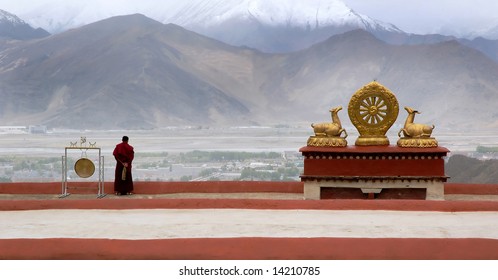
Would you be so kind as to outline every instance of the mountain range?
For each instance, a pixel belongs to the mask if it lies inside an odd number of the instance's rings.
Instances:
[[[373,28],[396,29],[393,25],[377,21],[353,11],[340,0],[273,0],[269,1],[261,0],[243,0],[237,1],[215,0],[162,1],[160,5],[154,0],[142,0],[139,6],[134,0],[121,0],[117,2],[95,0],[79,1],[49,0],[40,0],[24,7],[22,15],[30,24],[44,28],[53,33],[57,33],[81,26],[114,16],[127,14],[140,13],[165,24],[170,23],[176,24],[191,30],[195,28],[213,27],[236,21],[248,21],[270,26],[285,26],[308,29],[315,29],[328,26],[350,25],[355,27],[366,26]]]
[[[6,39],[25,40],[41,38],[45,37],[51,34],[45,30],[41,28],[35,29],[15,15],[10,13],[6,11],[0,10],[0,39]]]
[[[55,34],[107,18],[118,15],[141,13],[164,24],[173,23],[195,32],[235,46],[246,46],[266,52],[277,53],[298,51],[323,41],[334,35],[357,29],[366,30],[387,43],[400,45],[419,44],[431,44],[454,40],[480,51],[498,62],[498,37],[496,37],[498,26],[489,28],[487,33],[473,33],[472,37],[464,38],[434,34],[412,34],[404,32],[392,24],[379,21],[358,13],[339,0],[273,0],[269,1],[257,0],[228,1],[216,0],[162,1],[159,6],[155,0],[142,0],[138,6],[134,0],[122,0],[118,2],[94,0],[80,1],[50,0],[40,0],[30,4],[20,11],[25,19],[32,25],[41,27]]]
[[[245,47],[235,47],[188,30],[173,24],[163,24],[139,14],[114,17],[39,39],[12,43],[0,51],[0,123],[7,125],[43,124],[52,127],[87,129],[110,129],[127,128],[146,129],[177,125],[251,125],[284,124],[329,121],[329,107],[341,105],[346,108],[352,94],[362,86],[376,79],[397,94],[401,106],[411,106],[423,112],[418,118],[423,122],[434,123],[440,130],[469,130],[497,127],[495,105],[498,98],[498,64],[481,53],[454,41],[423,45],[393,45],[385,43],[364,30],[355,30],[331,37],[306,49],[289,53],[272,54]],[[342,112],[343,124],[350,127],[346,112]],[[400,112],[398,126],[404,122],[404,112]]]
[[[484,160],[473,158],[458,154],[450,156],[445,166],[445,171],[448,177],[449,182],[456,183],[479,184],[495,184],[498,180],[498,160],[494,159]]]

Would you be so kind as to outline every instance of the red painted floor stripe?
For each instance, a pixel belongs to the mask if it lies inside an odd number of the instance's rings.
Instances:
[[[498,240],[484,239],[406,239],[387,238],[371,239],[347,238],[231,238],[215,239],[203,238],[201,239],[130,240],[86,239],[16,239],[0,240],[0,259],[67,259],[85,260],[92,259],[129,259],[133,260],[144,259],[150,260],[155,259],[165,260],[169,259],[180,260],[245,260],[268,259],[283,260],[287,259],[324,260],[340,259],[345,260],[388,260],[395,259],[418,260],[471,260],[498,259]]]

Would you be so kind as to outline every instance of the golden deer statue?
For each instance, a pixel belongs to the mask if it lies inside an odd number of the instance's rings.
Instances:
[[[344,132],[345,136],[344,137],[345,139],[348,135],[346,131],[342,126],[340,120],[338,116],[338,111],[342,110],[342,106],[338,106],[340,107],[333,108],[328,111],[331,113],[332,122],[323,123],[311,124],[311,126],[314,130],[315,136],[340,137],[343,132]]]
[[[431,126],[424,124],[413,123],[416,114],[420,114],[420,112],[409,107],[405,107],[405,109],[408,113],[408,115],[403,128],[398,132],[398,136],[401,137],[401,133],[403,133],[404,137],[409,138],[428,138],[431,136],[432,132],[435,127],[434,125]]]

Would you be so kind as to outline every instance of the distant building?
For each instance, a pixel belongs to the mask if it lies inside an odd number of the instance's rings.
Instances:
[[[42,125],[30,125],[28,129],[29,133],[34,134],[45,134],[47,131],[47,127]]]
[[[0,126],[0,134],[23,134],[28,132],[28,130],[26,126]]]

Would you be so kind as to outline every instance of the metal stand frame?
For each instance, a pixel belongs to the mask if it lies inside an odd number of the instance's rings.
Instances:
[[[106,196],[104,189],[104,156],[101,155],[101,148],[97,147],[65,147],[65,153],[62,157],[62,192],[59,198],[64,198],[70,195],[68,191],[67,173],[68,169],[67,164],[67,156],[68,150],[98,150],[98,170],[99,174],[98,189],[97,198],[102,198]]]

